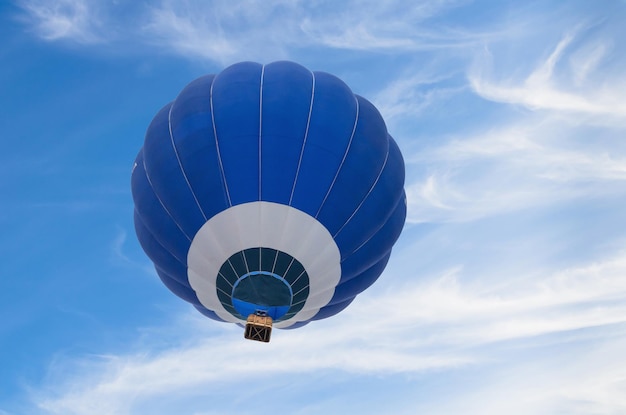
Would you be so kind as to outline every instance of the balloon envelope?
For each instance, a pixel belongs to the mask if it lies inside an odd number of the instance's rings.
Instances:
[[[136,233],[143,248],[153,262],[161,280],[173,292],[212,319],[244,324],[248,315],[262,310],[274,319],[276,328],[291,328],[334,315],[344,309],[382,274],[406,218],[403,159],[379,112],[369,101],[353,93],[340,79],[323,72],[313,72],[292,62],[275,62],[267,65],[245,62],[228,67],[219,74],[203,76],[187,85],[178,96],[156,114],[146,133],[145,142],[137,156],[132,175]]]

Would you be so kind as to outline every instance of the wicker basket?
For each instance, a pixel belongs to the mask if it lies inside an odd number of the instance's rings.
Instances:
[[[244,337],[247,339],[259,341],[264,342],[269,342],[271,334],[272,328],[272,318],[266,315],[254,314],[250,314],[247,319],[247,322],[245,328]]]

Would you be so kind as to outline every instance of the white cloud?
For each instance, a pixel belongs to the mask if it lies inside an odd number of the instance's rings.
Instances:
[[[390,131],[393,131],[395,126],[399,125],[411,118],[419,117],[439,104],[452,99],[467,88],[462,85],[446,85],[446,82],[454,82],[454,76],[441,68],[434,66],[429,68],[412,68],[411,75],[394,79],[374,96],[371,99],[383,116]]]
[[[83,414],[136,413],[137,408],[166,394],[172,397],[192,395],[215,387],[276,377],[288,380],[290,375],[300,375],[322,370],[370,375],[381,374],[419,373],[432,370],[449,371],[459,367],[483,365],[492,360],[488,351],[502,341],[520,341],[519,347],[533,347],[529,340],[538,336],[626,323],[626,280],[622,277],[626,271],[626,256],[618,254],[611,258],[548,274],[517,279],[509,284],[464,283],[463,268],[456,268],[433,279],[404,284],[377,295],[366,295],[338,317],[294,331],[277,331],[270,345],[246,341],[241,338],[241,329],[194,318],[179,322],[181,339],[170,349],[132,352],[126,355],[101,357],[71,364],[58,362],[51,379],[55,383],[39,393],[38,405],[50,414]],[[559,393],[573,394],[583,383],[574,382]],[[603,387],[588,394],[600,394]]]
[[[468,38],[455,33],[444,39],[431,38],[415,31],[415,24],[453,6],[444,1],[431,1],[405,10],[400,20],[396,14],[399,8],[406,9],[406,4],[397,2],[377,2],[314,3],[280,1],[266,2],[261,6],[255,1],[240,2],[234,7],[232,2],[218,1],[209,4],[195,1],[174,2],[164,1],[151,9],[146,29],[160,44],[181,55],[194,58],[202,58],[224,63],[239,59],[257,59],[263,61],[283,58],[303,48],[320,46],[339,49],[366,50],[408,50],[445,44],[466,43]],[[385,24],[386,18],[393,15],[394,25]]]
[[[622,352],[626,344],[622,330],[618,329],[622,336],[594,344],[587,344],[584,350],[572,353],[570,348],[562,347],[549,356],[527,358],[512,353],[512,360],[501,370],[486,374],[483,378],[462,388],[454,399],[438,400],[422,408],[422,412],[436,414],[464,413],[470,415],[500,415],[504,413],[512,415],[532,415],[559,414],[586,415],[597,414],[616,415],[624,413],[626,409],[626,385],[624,381],[626,371],[623,362]]]
[[[293,25],[286,22],[280,22],[281,8],[288,11],[290,7],[285,2],[276,2],[265,4],[261,7],[255,2],[241,2],[235,6],[230,2],[218,2],[206,3],[189,1],[179,2],[164,1],[150,9],[143,29],[146,41],[160,47],[164,47],[177,54],[193,58],[206,59],[224,64],[239,59],[258,59],[265,61],[271,56],[275,59],[284,54],[284,45],[294,41]]]
[[[624,322],[626,309],[626,281],[622,276],[626,268],[626,256],[620,254],[603,261],[541,275],[518,276],[514,278],[500,276],[501,280],[497,285],[485,275],[476,282],[464,284],[462,268],[454,268],[444,275],[429,282],[397,290],[401,293],[358,303],[364,310],[376,307],[386,310],[384,321],[379,322],[381,327],[393,327],[395,321],[421,326],[438,327],[439,342],[459,344],[479,344],[601,325]]]
[[[349,1],[334,5],[333,10],[313,9],[302,21],[301,27],[310,42],[328,47],[341,49],[407,52],[429,50],[462,48],[477,44],[492,36],[488,28],[472,31],[466,30],[461,26],[442,26],[431,21],[468,3],[467,1],[449,0],[432,0],[423,2],[409,4],[401,1]]]
[[[168,0],[122,8],[119,4],[84,0],[24,0],[21,4],[40,36],[47,40],[68,40],[80,43],[111,43],[128,48],[135,48],[147,45],[192,59],[206,60],[223,64],[252,59],[267,61],[285,58],[307,48],[316,47],[362,51],[391,51],[402,52],[465,47],[478,44],[491,36],[488,32],[474,32],[458,27],[446,27],[430,24],[429,21],[467,3],[459,0],[432,0],[409,6],[403,1],[358,1],[313,3],[301,1],[274,0],[261,3],[251,0],[234,3],[226,0],[207,2],[195,0],[172,1]]]
[[[570,69],[573,74],[574,82],[576,86],[581,86],[587,81],[589,76],[597,70],[602,62],[609,54],[612,48],[612,41],[593,41],[595,42],[590,42],[572,53],[569,59],[569,63]]]
[[[529,208],[550,206],[567,201],[624,195],[626,176],[626,152],[618,142],[626,131],[620,122],[593,127],[582,124],[577,117],[550,113],[546,114],[524,114],[513,120],[504,120],[498,125],[463,134],[446,137],[405,156],[409,172],[413,169],[421,173],[409,176],[406,187],[409,205],[409,221],[417,223],[470,221],[490,216],[524,210]]]
[[[159,42],[165,39],[167,45],[184,55],[189,54],[189,55],[212,59],[217,57],[218,60],[227,59],[234,55],[236,51],[236,46],[211,25],[199,25],[190,20],[192,16],[181,16],[177,14],[172,10],[157,9],[153,11],[152,19],[146,27],[149,32],[154,32],[157,36]]]
[[[104,40],[101,34],[102,25],[95,7],[97,3],[81,0],[57,0],[53,1],[31,0],[23,0],[20,4],[27,13],[37,33],[44,39],[51,41],[68,39],[78,43],[85,44],[99,43]]]
[[[565,73],[559,66],[575,38],[574,34],[566,34],[546,59],[538,64],[532,72],[523,80],[496,80],[488,76],[490,55],[482,53],[469,76],[470,84],[475,92],[486,99],[505,103],[521,105],[534,110],[547,110],[569,112],[596,117],[600,116],[619,117],[623,118],[626,113],[626,78],[621,74],[616,78],[606,79],[602,76],[598,76],[593,72],[601,63],[609,46],[610,41],[593,41],[591,45],[585,44],[571,55],[573,60],[570,68],[573,73]]]

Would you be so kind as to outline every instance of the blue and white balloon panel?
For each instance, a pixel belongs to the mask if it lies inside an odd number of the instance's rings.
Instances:
[[[199,78],[184,88],[176,99],[158,112],[148,129],[144,144],[136,159],[132,177],[136,232],[142,247],[154,263],[159,277],[169,289],[211,318],[242,324],[250,314],[261,309],[273,317],[278,328],[291,328],[338,313],[380,276],[405,222],[404,165],[400,152],[377,109],[368,101],[354,93],[338,78],[323,72],[313,72],[292,62],[276,62],[266,65],[248,62],[232,65],[220,73]]]

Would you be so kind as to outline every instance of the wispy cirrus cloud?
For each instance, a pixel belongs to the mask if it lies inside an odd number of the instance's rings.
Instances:
[[[351,1],[338,3],[273,0],[262,4],[248,0],[236,3],[220,0],[208,3],[196,0],[173,1],[167,0],[131,7],[115,3],[93,2],[82,0],[23,0],[20,4],[32,26],[41,37],[49,41],[64,40],[82,44],[95,43],[109,43],[128,48],[151,47],[193,59],[207,60],[222,64],[243,59],[275,60],[296,54],[307,48],[323,48],[340,50],[405,52],[467,47],[480,44],[501,29],[474,30],[458,26],[443,27],[430,21],[469,3],[461,0],[431,0],[412,5],[402,1],[368,2]]]
[[[574,45],[578,33],[574,32],[565,34],[546,59],[541,62],[522,80],[500,80],[488,75],[489,70],[488,63],[494,59],[488,51],[482,54],[469,76],[471,86],[477,94],[487,99],[499,102],[521,105],[534,110],[546,110],[566,112],[591,116],[602,116],[623,117],[626,113],[626,78],[622,75],[612,76],[606,79],[606,75],[598,76],[595,72],[607,57],[607,51],[611,49],[612,39],[594,39],[579,45]],[[603,75],[608,72],[603,70]]]
[[[596,74],[601,65],[613,67],[621,60],[608,54],[612,41],[604,36],[587,37],[582,30],[563,36],[546,57],[536,59],[529,73],[516,82],[513,74],[519,74],[519,68],[510,68],[510,76],[501,70],[496,76],[490,66],[506,53],[499,50],[471,66],[468,73],[469,89],[438,86],[427,96],[440,98],[438,105],[447,104],[455,108],[454,101],[468,101],[467,93],[500,104],[501,117],[466,125],[472,130],[466,131],[461,127],[450,133],[425,142],[408,153],[406,158],[414,173],[408,178],[409,220],[415,222],[471,221],[489,216],[532,208],[552,206],[567,201],[622,197],[626,175],[626,150],[621,143],[626,127],[623,116],[626,110],[625,77],[620,71],[606,71],[610,76]],[[382,109],[393,115],[392,121],[400,125],[417,114],[418,102],[428,106],[436,102],[419,93],[423,86],[410,81],[395,81],[400,88],[388,88],[382,96]],[[461,120],[470,117],[480,120],[483,115],[479,110],[468,109],[460,114]],[[404,102],[402,96],[416,96],[411,102]],[[448,121],[457,122],[453,113]],[[451,92],[448,97],[441,94],[446,91]]]
[[[441,221],[468,221],[496,214],[506,213],[578,199],[623,196],[626,177],[626,153],[617,147],[602,144],[623,133],[620,127],[595,129],[581,128],[576,121],[568,121],[558,116],[533,117],[469,136],[454,137],[438,146],[425,149],[407,157],[408,163],[420,168],[423,173],[408,184],[407,191],[409,202],[409,220],[416,222]],[[592,133],[596,138],[591,141],[585,140]]]
[[[461,93],[467,90],[467,86],[457,78],[460,75],[433,65],[432,67],[412,69],[410,75],[395,77],[372,97],[372,101],[380,111],[386,121],[389,130],[393,131],[395,126],[404,122],[409,118],[414,118],[422,116],[450,100],[452,100]]]
[[[28,20],[39,36],[48,41],[69,40],[81,44],[89,44],[106,42],[106,38],[103,32],[106,28],[99,12],[98,3],[82,0],[58,0],[52,1],[30,0],[23,0],[19,4],[27,13]]]
[[[405,51],[467,43],[468,37],[451,31],[448,37],[433,31],[429,34],[416,30],[417,23],[425,21],[458,5],[458,1],[431,1],[407,7],[405,2],[366,2],[320,3],[273,1],[259,7],[258,3],[249,1],[239,3],[235,6],[225,1],[218,1],[210,4],[194,1],[176,2],[165,1],[150,9],[145,30],[173,52],[184,56],[208,59],[223,63],[237,59],[280,59],[296,53],[304,48],[315,47],[355,50],[384,50]],[[394,25],[384,24],[393,17]],[[400,20],[396,13],[403,9]]]
[[[324,371],[372,376],[458,370],[463,367],[487,365],[501,352],[491,355],[501,342],[520,342],[517,347],[535,347],[543,342],[540,337],[563,332],[579,333],[583,330],[599,329],[599,339],[609,335],[611,325],[626,324],[626,283],[622,276],[626,269],[626,256],[618,253],[606,259],[498,285],[467,283],[465,272],[460,266],[416,283],[404,283],[385,293],[365,296],[336,319],[313,324],[297,331],[277,331],[271,344],[265,345],[241,340],[239,328],[215,323],[208,324],[199,317],[187,317],[179,321],[179,334],[185,341],[160,350],[150,347],[121,355],[110,355],[83,360],[57,361],[50,374],[52,383],[34,394],[40,409],[49,414],[71,414],[140,413],[150,401],[154,405],[163,395],[174,401],[196,395],[206,396],[208,390],[218,393],[242,382],[261,381],[269,376],[289,383],[292,376]],[[557,393],[572,396],[576,385],[569,385]],[[608,405],[618,408],[621,403],[608,401]],[[162,413],[154,406],[151,413]],[[596,394],[604,389],[596,386]]]
[[[462,412],[469,415],[499,415],[503,413],[518,415],[564,413],[576,415],[605,414],[620,414],[626,409],[624,378],[626,371],[621,363],[620,351],[626,345],[623,326],[613,326],[616,336],[610,337],[598,344],[591,344],[582,337],[580,346],[573,337],[567,344],[555,344],[550,354],[531,358],[513,353],[505,369],[485,373],[478,387],[468,386],[462,389],[458,396],[453,399],[431,403],[419,409],[428,413],[445,414]],[[585,349],[572,352],[578,347]]]
[[[258,3],[251,1],[238,2],[235,6],[231,2],[219,1],[210,3],[193,1],[174,2],[170,1],[164,1],[145,10],[142,30],[146,43],[163,48],[167,48],[172,53],[195,59],[204,59],[221,63],[231,62],[238,59],[255,59],[262,60],[283,58],[287,55],[286,50],[296,44],[301,39],[302,35],[297,26],[298,12],[297,4],[283,1],[268,2],[261,7]]]

